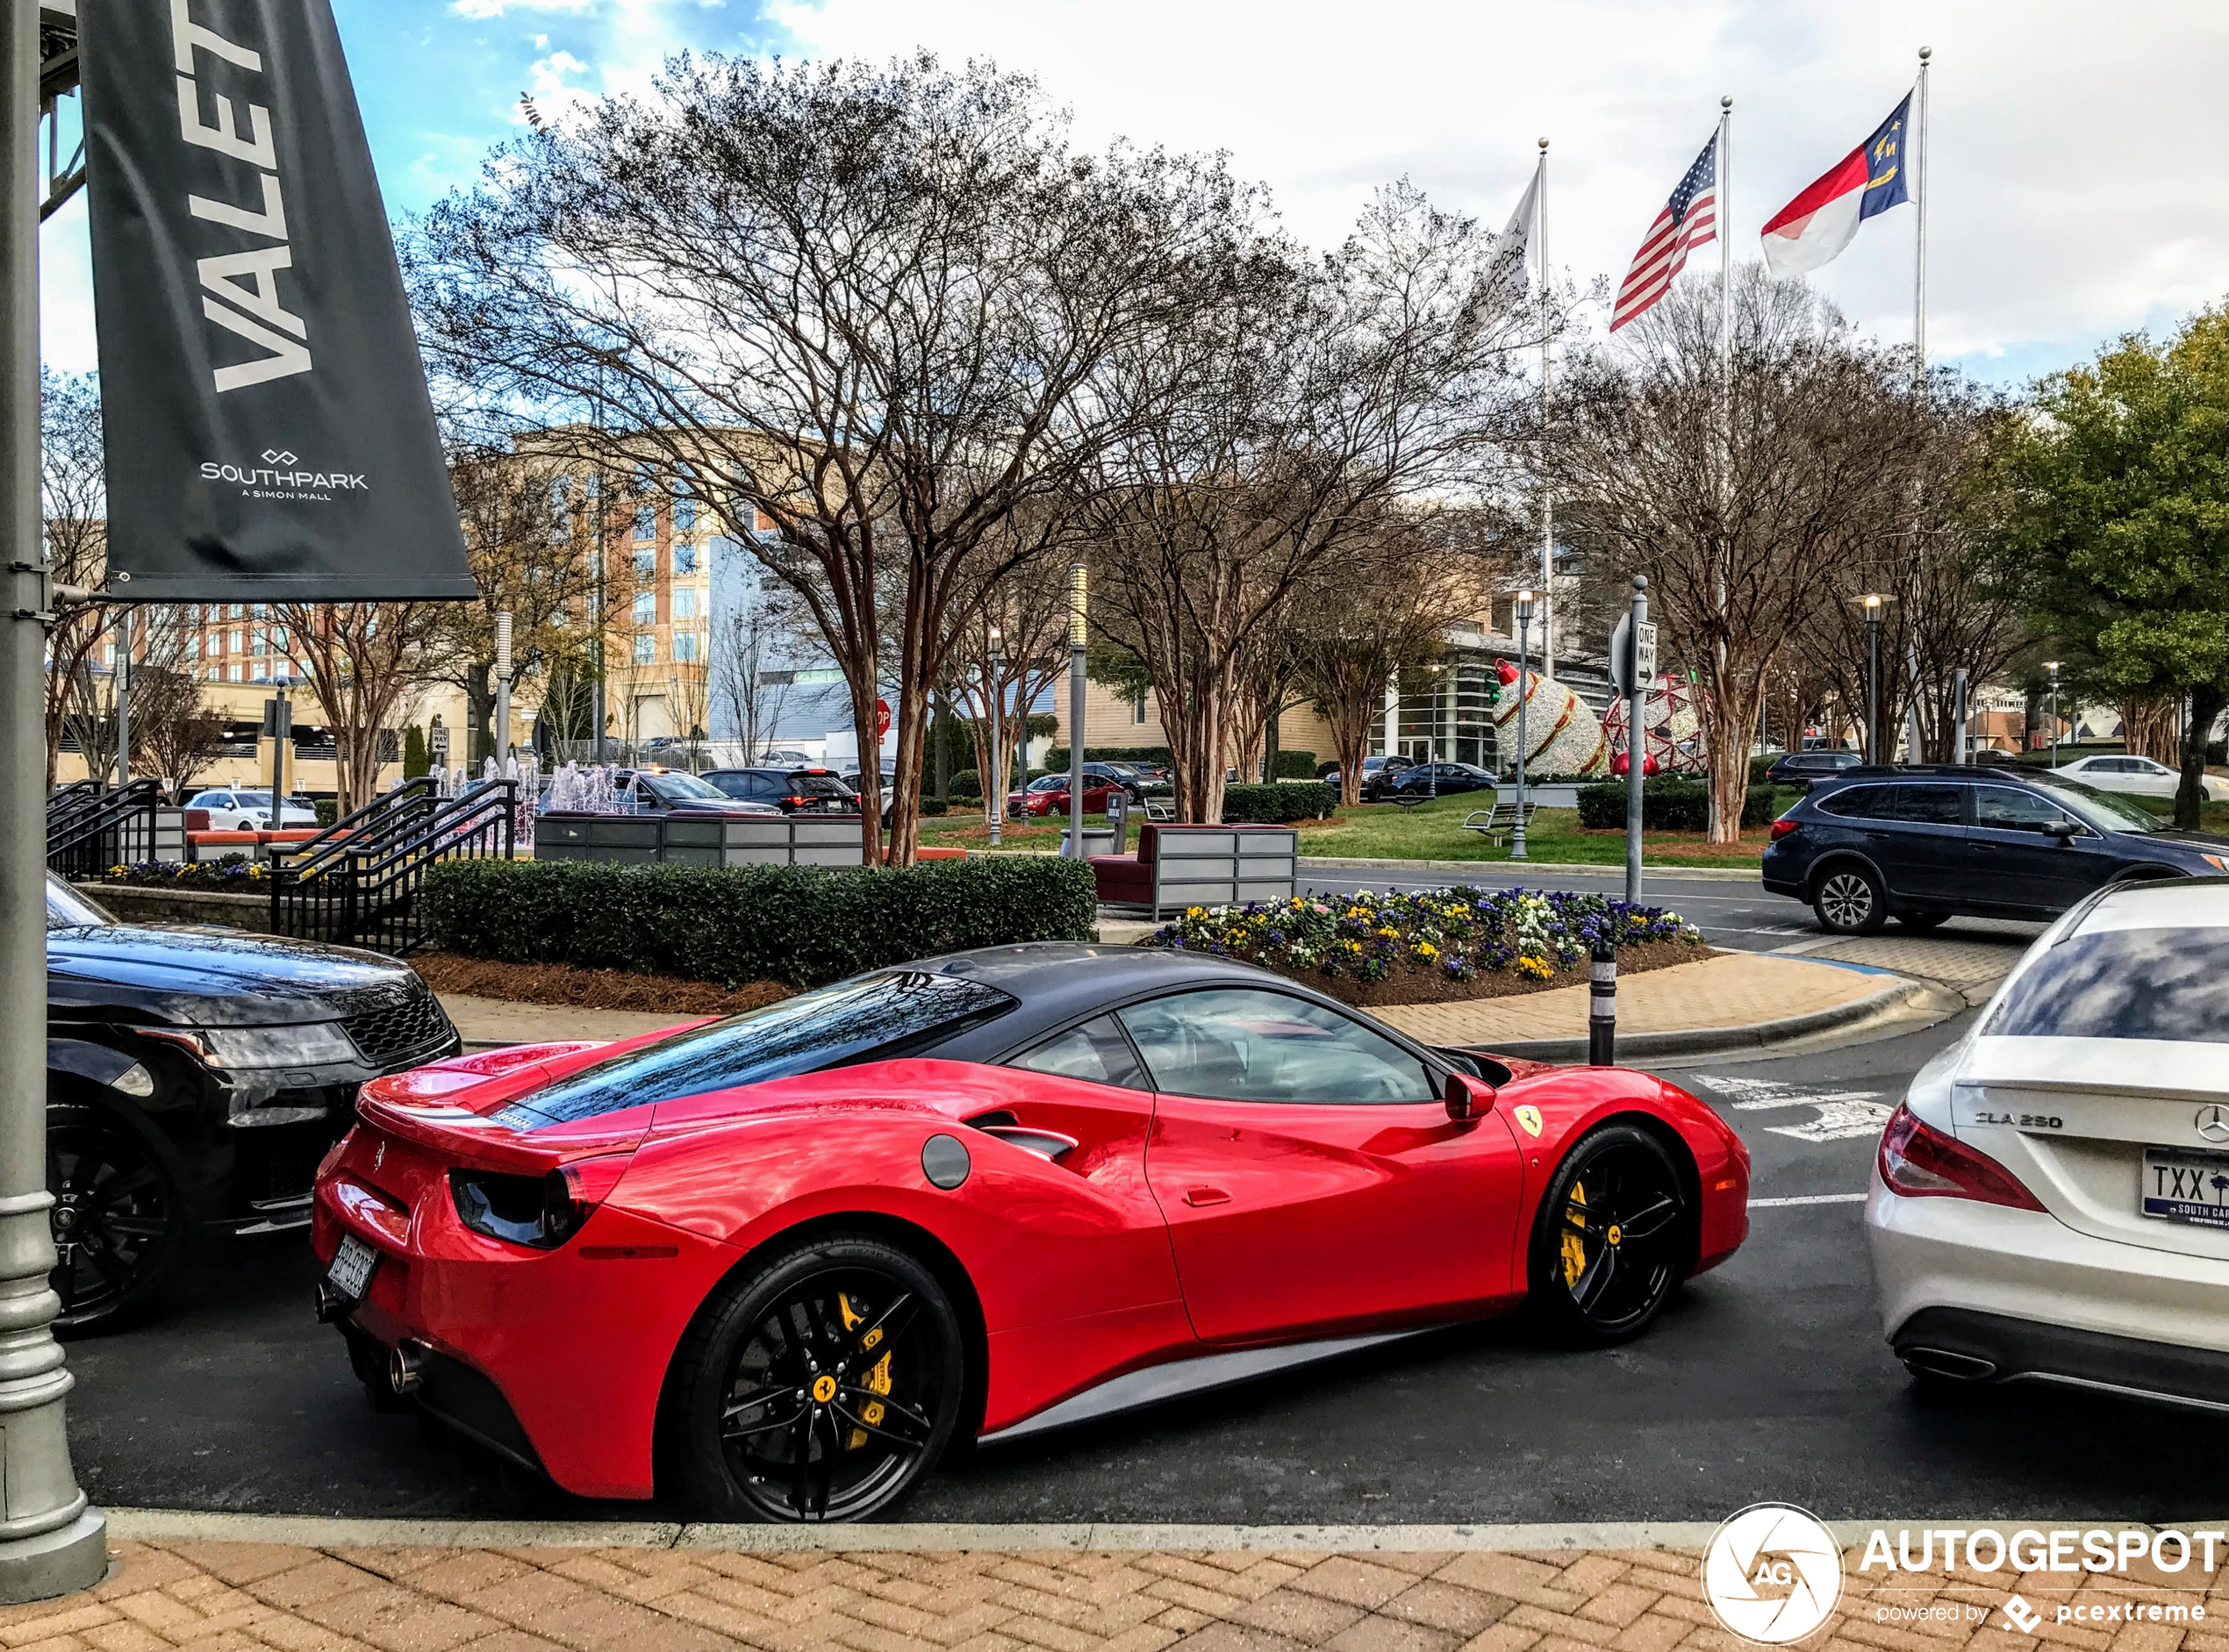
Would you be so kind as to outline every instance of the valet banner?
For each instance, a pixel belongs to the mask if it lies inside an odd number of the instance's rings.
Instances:
[[[328,0],[79,0],[97,328],[107,454],[109,595],[130,601],[463,599],[475,592],[381,197]]]

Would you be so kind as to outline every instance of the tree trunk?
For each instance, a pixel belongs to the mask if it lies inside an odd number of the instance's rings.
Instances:
[[[2207,736],[2229,699],[2220,686],[2208,684],[2193,688],[2190,695],[2190,717],[2184,733],[2181,761],[2182,776],[2175,804],[2175,824],[2179,829],[2197,830],[2201,825],[2201,811],[2204,797],[2204,779]]]

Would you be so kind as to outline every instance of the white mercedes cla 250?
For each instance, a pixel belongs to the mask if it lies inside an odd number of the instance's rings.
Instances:
[[[1884,1329],[1897,1356],[1924,1381],[2043,1380],[2229,1409],[2229,878],[2110,886],[2060,917],[2009,975],[1970,1033],[1919,1071],[1883,1134],[1866,1205],[1867,1240]]]

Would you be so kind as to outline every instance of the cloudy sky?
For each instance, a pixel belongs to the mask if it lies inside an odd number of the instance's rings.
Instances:
[[[1229,152],[1237,172],[1269,183],[1291,230],[1320,245],[1338,240],[1373,187],[1407,174],[1441,204],[1500,225],[1522,190],[1541,135],[1552,139],[1548,226],[1552,262],[1580,284],[1620,275],[1649,222],[1710,132],[1722,94],[1735,98],[1731,221],[1738,256],[1754,257],[1762,221],[1867,135],[1911,84],[1919,46],[1934,48],[1929,310],[1931,354],[2012,383],[2082,357],[2124,330],[2162,327],[2229,292],[2229,193],[2219,175],[2229,145],[2229,4],[2221,0],[1878,0],[1868,6],[1806,0],[1380,0],[1360,7],[1306,0],[334,0],[390,211],[412,212],[473,176],[488,147],[514,128],[522,89],[552,110],[581,97],[643,88],[675,50],[882,59],[919,46],[1033,74],[1093,145],[1119,133],[1141,143]],[[1896,343],[1910,337],[1913,211],[1875,218],[1817,280],[1861,325]],[[46,354],[58,367],[93,365],[82,199],[47,228]]]

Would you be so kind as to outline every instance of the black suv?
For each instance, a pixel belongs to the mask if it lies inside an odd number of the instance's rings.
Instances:
[[[788,814],[812,813],[856,814],[859,808],[855,790],[832,770],[818,767],[745,767],[709,771],[698,777],[735,800],[770,805]]]
[[[157,1300],[199,1226],[211,1226],[246,1235],[307,1227],[316,1166],[351,1123],[357,1090],[367,1080],[457,1054],[459,1036],[434,995],[406,964],[359,950],[211,927],[124,924],[51,875],[47,882],[47,1165],[61,1328],[76,1332],[119,1325]]]
[[[2125,880],[2229,873],[2229,837],[2175,829],[2135,800],[2046,773],[1939,766],[1880,767],[1846,769],[1837,784],[1805,795],[1774,822],[1761,865],[1765,888],[1811,904],[1823,926],[1836,933],[1875,933],[1891,915],[1911,928],[1932,928],[1953,914],[2036,919],[2056,916],[2101,884]]]
[[[1767,771],[1766,779],[1776,785],[1806,784],[1838,776],[1864,762],[1860,753],[1845,749],[1817,748],[1782,754]]]

